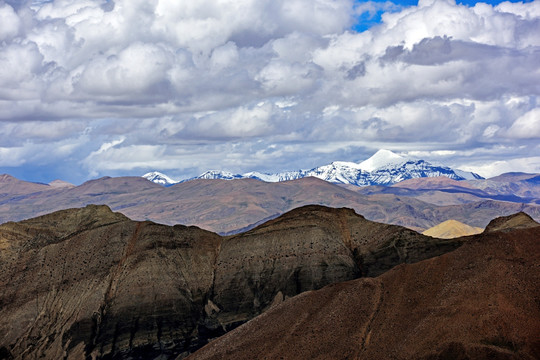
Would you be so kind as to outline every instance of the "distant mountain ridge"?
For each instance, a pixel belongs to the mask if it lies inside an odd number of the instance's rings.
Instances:
[[[308,170],[289,171],[270,174],[257,172],[250,172],[243,174],[235,174],[227,171],[213,170],[207,171],[199,176],[176,182],[164,174],[157,172],[152,172],[142,176],[153,182],[166,186],[170,186],[176,183],[199,179],[220,179],[229,180],[247,178],[252,178],[267,182],[279,182],[308,177],[315,177],[332,183],[343,184],[349,184],[358,186],[381,185],[392,185],[404,180],[418,178],[443,176],[455,180],[461,180],[484,179],[479,174],[455,169],[442,165],[435,165],[424,160],[401,156],[390,151],[382,149],[366,160],[360,163],[337,161]]]
[[[8,175],[0,175],[0,223],[21,220],[63,209],[84,206],[88,204],[105,204],[135,220],[149,220],[170,225],[178,224],[195,225],[224,235],[247,230],[260,223],[300,206],[311,204],[352,208],[370,220],[405,226],[421,232],[448,219],[454,219],[472,226],[485,227],[492,218],[524,211],[538,221],[540,217],[540,186],[528,182],[539,175],[531,174],[521,176],[519,182],[506,181],[506,175],[494,180],[455,181],[445,177],[412,179],[393,186],[374,186],[360,187],[353,185],[335,184],[313,177],[281,182],[265,182],[253,179],[221,180],[209,180],[199,179],[180,183],[173,186],[162,186],[139,176],[129,177],[106,177],[95,179],[74,187],[60,187],[23,181]]]

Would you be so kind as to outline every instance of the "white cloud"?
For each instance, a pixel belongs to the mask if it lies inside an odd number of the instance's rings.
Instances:
[[[224,45],[216,48],[212,52],[211,59],[210,57],[211,64],[210,66],[213,71],[220,71],[226,68],[233,67],[237,63],[239,59],[239,55],[238,50],[236,44],[232,42],[229,42]]]
[[[126,139],[125,137],[121,137],[121,138],[102,144],[100,148],[96,151],[91,154],[89,156],[101,154],[108,152],[111,148],[112,149],[117,145],[122,144]]]
[[[163,167],[170,168],[172,164],[166,165],[171,160],[162,158],[165,149],[163,146],[155,145],[131,145],[123,147],[116,147],[120,142],[115,142],[111,144],[105,144],[97,151],[90,154],[83,162],[97,174],[109,170],[129,170],[149,166],[147,165],[163,168]]]
[[[536,108],[529,111],[518,118],[507,131],[507,135],[514,138],[531,139],[536,139],[540,140],[540,108]]]
[[[460,169],[467,171],[473,171],[487,178],[496,176],[508,172],[517,172],[540,173],[540,157],[537,156],[533,157],[529,157],[517,159],[505,160],[482,163],[466,166],[461,166]]]
[[[0,28],[0,41],[9,40],[13,38],[18,34],[21,24],[20,20],[18,16],[10,5],[4,3],[0,3],[0,22],[2,25]]]
[[[166,80],[166,75],[173,61],[173,56],[168,53],[168,51],[152,44],[135,43],[115,55],[103,56],[91,63],[82,72],[79,80],[75,82],[75,86],[80,91],[95,95],[111,95],[115,96],[128,97],[134,94],[138,94],[145,93],[146,96],[152,96],[148,93],[152,86],[157,85]]]
[[[292,167],[317,165],[334,156],[344,160],[360,160],[379,146],[406,151],[457,151],[445,158],[456,163],[472,160],[465,152],[480,154],[487,165],[489,152],[497,143],[503,146],[491,159],[531,158],[540,131],[538,117],[540,70],[538,55],[540,48],[540,2],[504,3],[494,7],[480,2],[471,8],[451,1],[421,1],[419,5],[402,8],[390,3],[356,3],[351,0],[205,0],[197,1],[59,0],[12,6],[0,1],[0,119],[5,124],[1,147],[14,154],[15,144],[25,144],[24,161],[32,166],[34,145],[66,148],[54,156],[67,156],[75,164],[85,159],[86,170],[107,171],[169,166],[164,161],[191,172],[199,166],[182,153],[196,154],[201,167],[216,165],[221,161],[242,171],[255,169],[270,171]],[[373,13],[383,9],[382,23],[360,33],[351,30],[354,18],[366,12]],[[22,164],[21,155],[13,155],[13,163]],[[298,152],[309,165],[300,165]]]
[[[486,127],[482,135],[486,138],[493,138],[497,133],[500,129],[500,127],[496,125],[488,125],[490,126]]]
[[[55,167],[59,165],[59,159],[68,159],[76,153],[79,149],[84,148],[88,139],[83,134],[76,137],[65,139],[52,139],[48,141],[37,141],[27,140],[17,143],[6,143],[7,146],[0,146],[0,166],[10,167],[25,166],[30,166],[30,172],[33,167],[44,166]],[[68,172],[74,173],[78,171],[79,164],[75,165],[71,163],[64,163]]]
[[[505,1],[496,6],[495,9],[501,12],[510,14],[517,15],[527,20],[532,20],[536,19],[540,17],[540,3],[536,2],[527,3],[523,2],[514,2]]]
[[[26,157],[27,151],[25,151],[24,147],[10,147],[12,148],[4,147],[0,147],[0,166],[12,167],[24,165],[26,162]]]
[[[66,138],[79,136],[84,130],[86,126],[84,122],[76,122],[65,120],[60,121],[53,121],[49,122],[37,121],[32,121],[17,123],[12,122],[8,123],[0,123],[0,143],[14,145],[19,143],[19,139],[24,139],[36,143],[45,143],[53,141],[59,141]]]
[[[274,110],[273,105],[264,103],[259,105],[234,108],[226,111],[214,112],[194,118],[189,119],[182,128],[177,131],[175,136],[184,139],[188,138],[203,139],[228,139],[247,138],[261,136],[270,133],[272,128],[271,117]]]
[[[34,43],[18,44],[20,43],[13,43],[3,47],[0,56],[0,85],[2,89],[2,97],[10,97],[6,90],[13,91],[19,94],[12,94],[12,97],[16,99],[18,97],[25,98],[29,95],[29,91],[37,88],[39,84],[39,80],[35,81],[43,70],[42,65],[43,57]]]
[[[321,72],[320,68],[312,64],[289,63],[280,60],[276,60],[271,62],[264,68],[260,72],[255,79],[262,83],[263,88],[266,90],[269,96],[289,96],[310,91],[315,84],[316,80],[320,77],[319,73]]]

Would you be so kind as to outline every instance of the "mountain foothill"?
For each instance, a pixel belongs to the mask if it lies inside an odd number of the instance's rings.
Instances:
[[[0,174],[0,359],[334,359],[535,359],[540,353],[540,311],[538,304],[540,277],[540,174],[508,173],[490,179],[384,151],[361,163],[336,162],[307,171],[272,174],[229,175],[219,172],[177,182],[162,174],[142,177],[103,177],[76,186],[60,180],[45,184],[24,181]]]

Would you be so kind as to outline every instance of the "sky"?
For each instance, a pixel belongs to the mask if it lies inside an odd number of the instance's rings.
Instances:
[[[241,173],[251,171],[272,172],[312,168],[338,160],[361,162],[381,148],[474,172],[487,177],[510,171],[540,172],[540,0],[529,2],[488,2],[440,0],[365,2],[347,0],[60,0],[50,1],[0,0],[0,171],[28,181],[49,182],[57,178],[77,184],[102,176],[141,175],[155,169],[177,179],[192,177],[211,169]]]

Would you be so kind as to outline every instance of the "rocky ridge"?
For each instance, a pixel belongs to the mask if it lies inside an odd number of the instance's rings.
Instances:
[[[493,220],[486,226],[485,232],[510,231],[516,229],[536,228],[539,224],[531,218],[528,214],[521,212],[507,216],[500,217]]]
[[[401,263],[412,263],[448,252],[462,245],[462,241],[433,239],[398,226],[373,223],[356,214],[353,210],[308,206],[297,209],[243,234],[225,237],[194,227],[160,225],[148,221],[136,222],[103,206],[90,205],[84,208],[66,210],[24,221],[0,225],[0,352],[4,358],[24,359],[41,357],[72,359],[175,358],[184,356],[217,337],[301,292],[318,289],[330,284],[382,273]]]
[[[540,281],[540,225],[520,214],[494,220],[484,233],[467,238],[465,244],[455,251],[414,264],[402,264],[376,278],[363,278],[328,286],[316,291],[307,292],[286,301],[204,347],[190,356],[188,360],[231,359],[353,359],[421,359],[426,360],[461,359],[475,360],[494,359],[537,359],[540,352],[540,310],[538,306],[538,285]]]

